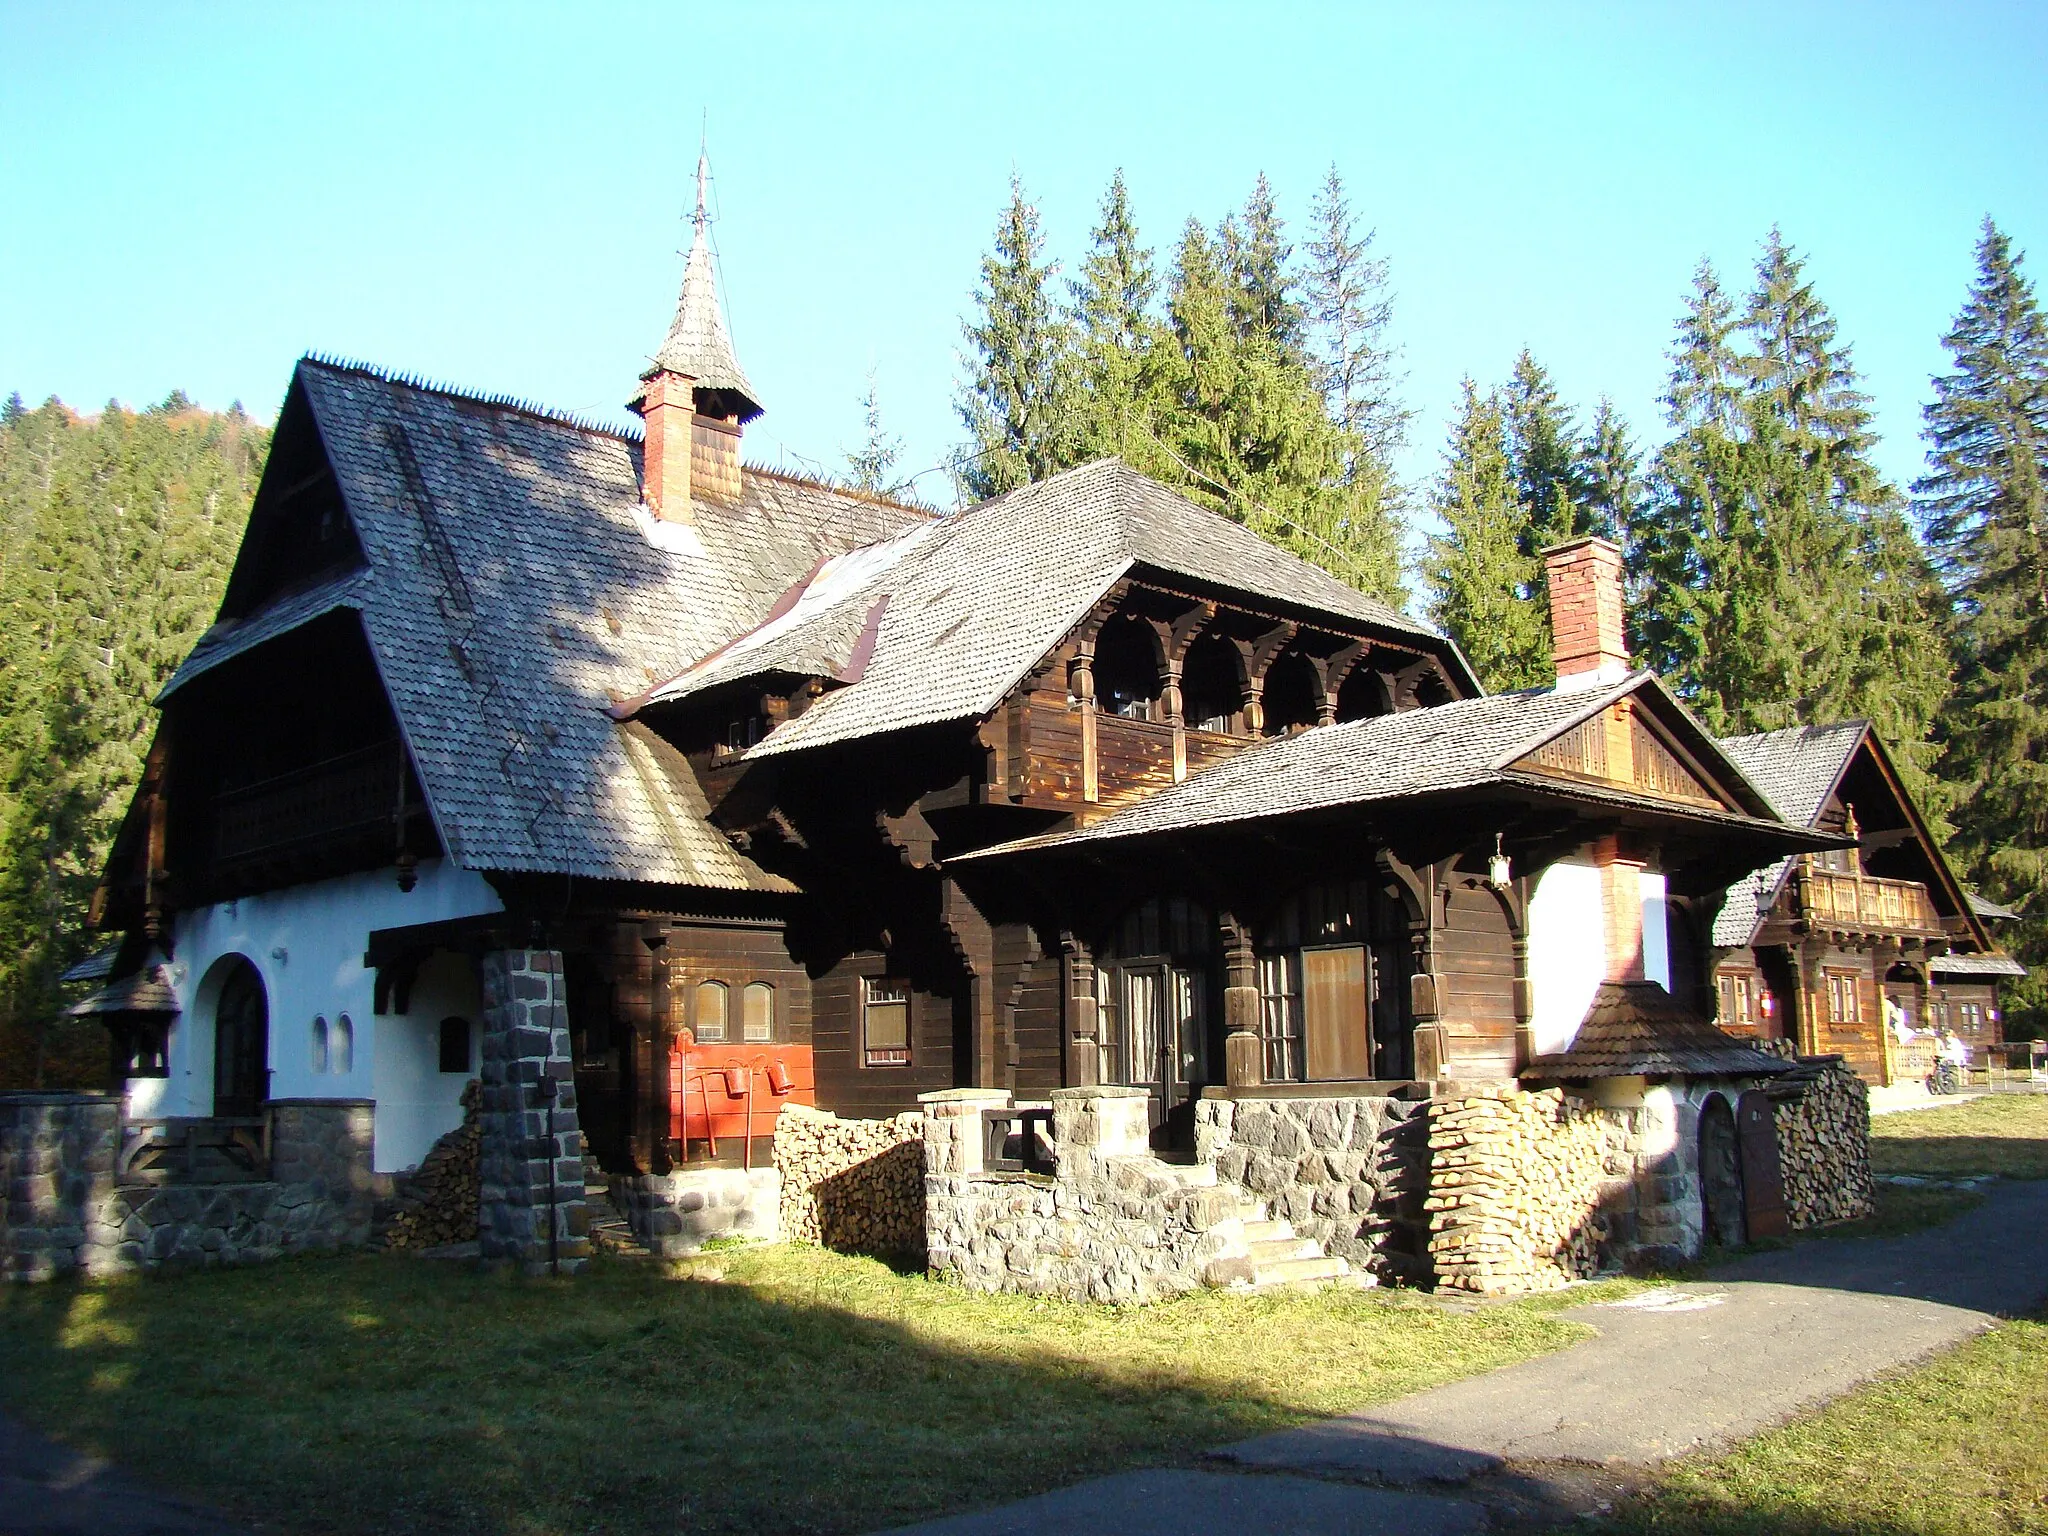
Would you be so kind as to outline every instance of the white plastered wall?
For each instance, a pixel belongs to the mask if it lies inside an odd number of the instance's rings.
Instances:
[[[1529,907],[1529,968],[1533,1008],[1531,1023],[1534,1050],[1538,1055],[1561,1051],[1571,1043],[1607,971],[1602,872],[1590,861],[1570,860],[1552,865],[1539,876]],[[1643,932],[1644,975],[1669,989],[1670,973],[1666,877],[1646,870],[1638,876]]]
[[[472,1021],[472,1066],[481,1029],[474,979],[458,978],[438,960],[422,968],[407,1016],[374,1015],[374,973],[362,964],[371,931],[502,911],[502,902],[484,877],[439,859],[420,864],[415,889],[404,893],[391,869],[353,874],[245,897],[176,915],[170,978],[181,1010],[170,1031],[166,1078],[130,1080],[127,1110],[136,1117],[210,1114],[213,1094],[213,1012],[222,981],[238,955],[253,963],[264,983],[269,1017],[270,1096],[274,1098],[377,1099],[374,1165],[381,1172],[413,1167],[437,1136],[460,1122],[459,1096],[464,1077],[438,1072],[438,1024],[446,1013],[462,1013]],[[316,1016],[334,1024],[345,1014],[353,1030],[351,1070],[316,1072],[312,1028]]]

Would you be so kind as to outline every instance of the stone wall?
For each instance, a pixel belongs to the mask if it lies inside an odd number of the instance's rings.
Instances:
[[[689,1256],[717,1237],[735,1237],[769,1241],[779,1236],[778,1210],[781,1203],[781,1178],[776,1168],[699,1167],[680,1169],[664,1175],[615,1176],[610,1180],[612,1199],[638,1240],[652,1252],[667,1259]]]
[[[883,1120],[848,1120],[803,1106],[789,1105],[777,1116],[774,1159],[781,1178],[781,1232],[787,1239],[815,1243],[837,1250],[905,1259],[922,1265],[925,1258],[925,1146],[922,1114],[906,1114]]]
[[[982,1109],[1008,1105],[1007,1093],[962,1089],[924,1096],[925,1200],[929,1268],[972,1289],[1120,1303],[1149,1301],[1209,1284],[1212,1265],[1244,1253],[1243,1224],[1259,1214],[1236,1187],[1217,1183],[1214,1167],[1171,1167],[1149,1154],[1147,1091],[1106,1087],[1059,1090],[1052,1094],[1058,1173],[1052,1177],[985,1169]]]
[[[366,1244],[371,1225],[373,1108],[369,1101],[275,1101],[269,1108],[272,1124],[271,1179],[259,1182],[214,1184],[116,1183],[115,1170],[122,1132],[119,1100],[95,1094],[0,1094],[0,1188],[7,1196],[0,1217],[0,1278],[35,1281],[80,1271],[90,1274],[258,1262],[295,1252],[328,1251]]]
[[[581,1272],[590,1257],[589,1222],[561,956],[553,950],[504,950],[485,953],[480,962],[483,1000],[478,1232],[480,1256],[487,1265],[515,1265],[530,1275]]]
[[[1288,1219],[1297,1233],[1320,1243],[1323,1251],[1381,1279],[1420,1285],[1429,1278],[1427,1198],[1430,1156],[1428,1102],[1357,1096],[1318,1098],[1246,1096],[1234,1100],[1206,1099],[1197,1104],[1197,1159],[1264,1202],[1269,1216]]]

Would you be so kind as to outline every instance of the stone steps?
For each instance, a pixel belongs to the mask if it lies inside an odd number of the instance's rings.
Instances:
[[[1376,1283],[1372,1275],[1355,1272],[1347,1260],[1326,1254],[1319,1241],[1298,1234],[1288,1219],[1265,1217],[1262,1207],[1241,1191],[1236,1191],[1242,1212],[1235,1240],[1208,1264],[1204,1277],[1210,1285],[1262,1291],[1316,1288],[1330,1286],[1369,1288]],[[1234,1186],[1224,1184],[1223,1191],[1234,1191]],[[1227,1201],[1227,1194],[1215,1198]]]

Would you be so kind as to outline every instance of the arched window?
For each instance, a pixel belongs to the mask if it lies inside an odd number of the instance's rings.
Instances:
[[[1102,711],[1126,718],[1152,721],[1160,717],[1161,671],[1156,639],[1150,627],[1134,617],[1119,615],[1104,624],[1097,641],[1094,669],[1096,697]]]
[[[743,990],[742,1009],[742,1038],[745,1043],[767,1043],[774,1039],[775,988],[770,984],[757,981],[748,984]]]
[[[729,990],[723,982],[706,980],[696,988],[693,1012],[693,1029],[696,1040],[709,1043],[724,1042],[727,1037],[727,1025]]]
[[[316,1016],[311,1026],[311,1071],[316,1074],[326,1074],[330,1068],[329,1025],[323,1016]]]
[[[1320,687],[1314,665],[1304,653],[1290,649],[1276,658],[1267,672],[1263,695],[1264,733],[1268,736],[1285,735],[1315,725],[1319,718]]]
[[[330,1062],[332,1071],[339,1075],[345,1075],[353,1071],[354,1034],[352,1021],[347,1014],[341,1014],[336,1019],[330,1032]]]
[[[1370,891],[1364,881],[1348,881],[1309,886],[1283,905],[1261,938],[1258,966],[1265,1076],[1277,1082],[1360,1080],[1373,1078],[1373,960],[1369,940]]]
[[[1197,638],[1187,651],[1182,672],[1183,718],[1189,728],[1218,733],[1241,732],[1243,696],[1240,659],[1235,647],[1222,635],[1206,634]]]
[[[460,1016],[449,1016],[442,1019],[439,1028],[439,1070],[443,1073],[458,1073],[466,1075],[470,1072],[472,1057],[470,1021]]]

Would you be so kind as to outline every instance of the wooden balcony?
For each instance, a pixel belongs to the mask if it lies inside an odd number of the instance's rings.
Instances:
[[[214,800],[214,854],[220,866],[234,866],[272,859],[382,830],[386,841],[394,840],[399,818],[411,811],[402,748],[394,741],[347,753],[255,784],[222,793]]]
[[[1924,885],[1915,882],[1881,879],[1857,874],[1809,868],[1801,873],[1797,898],[1797,918],[1807,930],[1929,939],[1944,938],[1948,932]]]

